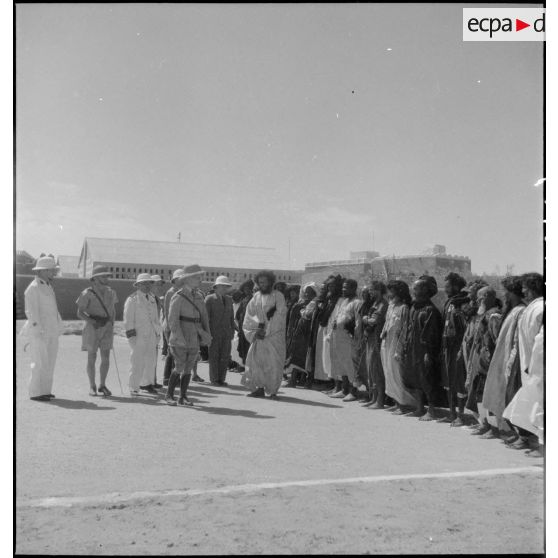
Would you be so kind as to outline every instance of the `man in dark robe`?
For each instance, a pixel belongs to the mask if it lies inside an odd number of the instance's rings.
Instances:
[[[368,378],[369,395],[370,399],[364,406],[374,409],[383,409],[385,400],[385,378],[381,358],[381,335],[384,325],[388,306],[388,302],[386,297],[387,289],[385,284],[380,281],[372,281],[370,289],[370,297],[372,303],[363,318],[363,325],[365,340],[365,359]]]
[[[417,409],[406,416],[419,417],[419,420],[426,421],[435,420],[434,404],[435,400],[435,391],[439,381],[439,359],[442,330],[442,316],[431,300],[438,290],[435,278],[430,276],[422,276],[413,285],[414,300],[410,309],[409,321],[406,340],[405,355],[408,365],[404,368],[405,374],[403,378],[405,384],[408,388],[416,391]],[[425,398],[428,405],[428,409],[425,413],[424,404]]]
[[[330,317],[341,294],[343,280],[341,276],[330,275],[325,281],[320,292],[314,301],[314,306],[311,318],[309,346],[307,360],[307,382],[305,387],[311,389],[314,381],[314,375],[318,365],[323,372],[324,367],[323,354],[321,350],[317,350],[319,345],[318,338],[320,331],[326,328]],[[330,380],[330,384],[334,381]]]
[[[373,303],[369,286],[364,286],[361,292],[361,301],[357,309],[356,316],[354,334],[353,363],[355,370],[355,380],[358,386],[359,391],[365,388],[365,400],[369,401],[370,388],[369,383],[368,373],[366,365],[366,340],[363,319],[368,313]]]
[[[479,319],[474,338],[471,353],[470,365],[467,372],[466,387],[468,394],[466,407],[473,412],[482,426],[477,430],[471,432],[484,438],[491,438],[498,437],[491,431],[487,414],[482,406],[482,399],[487,375],[491,359],[495,349],[497,339],[501,324],[501,313],[496,303],[497,299],[495,290],[490,287],[482,287],[477,294],[479,306],[478,313]]]
[[[447,395],[450,415],[437,421],[442,422],[448,422],[453,426],[463,426],[463,416],[466,396],[465,381],[466,372],[461,360],[457,358],[460,351],[463,338],[466,328],[466,321],[462,306],[469,301],[468,293],[462,291],[466,284],[465,278],[454,272],[450,272],[445,279],[445,292],[448,297],[443,310],[443,327],[441,360],[442,358],[442,383]],[[456,399],[458,404],[459,416],[456,412]]]
[[[242,366],[239,366],[239,372],[244,372],[245,368],[246,359],[250,345],[249,341],[246,338],[242,326],[246,312],[246,308],[253,295],[254,283],[252,279],[249,279],[240,285],[239,289],[243,296],[235,315],[235,320],[238,327],[238,341],[237,350],[242,362]]]
[[[307,342],[308,347],[307,352],[305,369],[307,374],[305,388],[310,390],[313,386],[315,369],[316,363],[316,351],[320,317],[325,309],[327,302],[327,284],[323,283],[316,297],[304,310],[302,314],[302,319],[308,322],[306,326]],[[317,357],[321,359],[321,354]]]
[[[303,319],[302,314],[304,310],[317,295],[315,287],[308,285],[303,288],[302,297],[299,301],[292,305],[288,313],[289,319],[287,325],[287,338],[286,367],[292,367],[291,375],[287,387],[296,387],[303,380],[306,369],[306,359],[308,348],[308,330],[311,323],[307,320]]]

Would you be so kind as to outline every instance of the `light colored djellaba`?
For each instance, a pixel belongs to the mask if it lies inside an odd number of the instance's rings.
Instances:
[[[246,369],[242,382],[251,390],[250,397],[264,397],[266,393],[273,399],[277,398],[277,393],[281,384],[286,355],[286,337],[285,333],[287,309],[285,299],[281,292],[274,290],[275,276],[273,272],[265,270],[258,273],[255,278],[258,290],[247,305],[246,312],[243,323],[243,329],[246,339],[251,343],[246,360]]]

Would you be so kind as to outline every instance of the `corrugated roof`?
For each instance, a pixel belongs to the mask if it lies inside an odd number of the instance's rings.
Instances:
[[[201,266],[214,267],[255,269],[265,268],[276,269],[289,269],[288,264],[278,256],[274,248],[230,245],[222,245],[186,242],[173,242],[85,237],[80,259],[80,264],[84,253],[84,249],[87,244],[87,255],[95,262],[117,262],[134,264],[170,265],[178,267],[197,263]]]

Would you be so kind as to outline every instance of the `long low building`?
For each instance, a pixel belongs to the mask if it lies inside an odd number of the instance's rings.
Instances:
[[[450,272],[456,272],[468,279],[472,278],[471,267],[471,261],[468,257],[446,254],[445,246],[435,245],[433,249],[427,250],[424,254],[399,256],[381,256],[376,252],[359,252],[351,253],[352,258],[345,260],[315,262],[306,264],[302,278],[303,282],[313,281],[321,282],[331,274],[340,274],[345,277],[357,280],[359,285],[363,286],[373,280],[388,281],[392,279],[401,279],[411,283],[421,275],[426,274],[434,276],[441,285],[445,276]]]
[[[92,269],[98,265],[108,266],[116,279],[133,279],[140,273],[158,274],[167,281],[171,278],[174,270],[185,265],[199,264],[205,272],[203,281],[212,282],[220,275],[227,275],[232,282],[237,285],[250,278],[262,269],[271,269],[276,273],[278,281],[299,284],[303,271],[290,269],[287,263],[281,260],[274,248],[230,245],[221,245],[186,242],[174,242],[120,239],[85,237],[77,267],[79,277],[89,277]]]

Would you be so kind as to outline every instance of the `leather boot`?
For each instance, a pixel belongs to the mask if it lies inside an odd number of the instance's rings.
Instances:
[[[163,381],[168,383],[168,381],[170,378],[174,365],[174,360],[172,356],[169,351],[169,354],[166,355],[164,370]]]
[[[176,405],[176,402],[174,398],[174,392],[175,388],[178,383],[180,378],[179,374],[175,371],[173,371],[170,376],[168,383],[167,392],[165,398],[166,403],[170,405]]]
[[[178,406],[191,406],[193,405],[186,396],[186,391],[188,386],[190,382],[191,376],[190,374],[184,374],[180,379],[180,397],[178,401]]]

